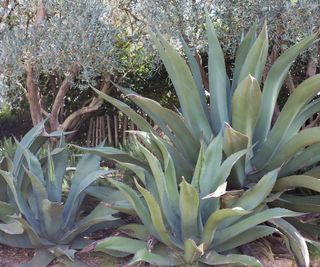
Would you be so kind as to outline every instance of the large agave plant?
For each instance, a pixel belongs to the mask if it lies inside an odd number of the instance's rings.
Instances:
[[[203,141],[201,146],[195,170],[189,184],[184,177],[177,181],[176,170],[174,162],[164,143],[154,135],[148,135],[153,142],[153,151],[159,150],[157,156],[143,145],[138,144],[140,151],[145,156],[149,168],[143,168],[134,164],[118,161],[122,165],[135,172],[139,180],[134,182],[141,195],[124,183],[115,180],[111,181],[126,197],[135,210],[143,225],[131,224],[123,226],[118,230],[130,237],[113,236],[98,242],[95,249],[116,256],[126,256],[134,254],[131,264],[143,261],[158,266],[194,266],[200,263],[204,266],[209,266],[221,264],[243,264],[253,266],[262,266],[257,259],[245,255],[237,254],[239,246],[279,231],[283,225],[288,225],[281,217],[290,217],[300,214],[281,208],[268,208],[267,202],[276,197],[271,192],[276,180],[278,171],[272,171],[263,176],[259,182],[249,190],[232,192],[226,191],[226,180],[233,166],[247,151],[244,150],[234,153],[223,161],[222,136],[220,134],[206,145]],[[307,266],[309,261],[308,254],[304,240],[296,230],[291,227],[289,237],[290,248],[296,254],[298,262],[302,265]],[[262,225],[268,221],[277,227]],[[177,184],[180,183],[180,191]]]
[[[79,162],[72,176],[70,189],[68,193],[63,193],[63,183],[66,176],[68,164],[68,149],[62,140],[57,148],[52,151],[48,150],[48,155],[40,160],[35,155],[47,138],[41,135],[43,128],[43,122],[31,130],[17,145],[13,160],[9,156],[2,164],[0,172],[1,193],[0,210],[0,243],[13,247],[36,248],[36,254],[30,266],[47,266],[55,257],[64,256],[72,260],[76,249],[80,249],[89,244],[90,240],[83,238],[92,232],[104,228],[121,226],[119,219],[112,216],[116,211],[109,208],[102,202],[95,207],[87,216],[83,216],[84,210],[82,206],[85,195],[85,190],[96,180],[109,174],[111,171],[100,169],[100,157],[93,155],[84,155]]]
[[[183,166],[177,170],[178,175],[189,177],[196,165],[198,152],[201,146],[200,139],[208,145],[212,136],[216,136],[222,129],[226,128],[224,139],[224,151],[226,156],[243,149],[248,149],[248,153],[234,166],[229,181],[229,185],[234,188],[242,188],[253,182],[257,182],[264,175],[270,171],[280,167],[279,180],[276,188],[283,191],[297,187],[307,188],[320,192],[320,180],[314,177],[320,177],[319,168],[303,173],[309,168],[320,161],[320,127],[300,130],[305,122],[314,114],[320,111],[320,100],[314,98],[320,90],[320,75],[316,75],[302,82],[289,97],[276,121],[272,125],[272,117],[280,89],[296,56],[315,42],[318,37],[318,33],[308,37],[288,49],[273,63],[263,83],[263,90],[260,87],[267,57],[268,45],[267,26],[265,25],[258,36],[256,36],[256,26],[252,27],[242,41],[237,51],[232,80],[227,75],[223,53],[212,23],[207,15],[208,56],[209,58],[208,69],[210,96],[210,106],[206,101],[200,69],[188,46],[183,42],[188,62],[159,34],[150,33],[171,79],[179,99],[181,113],[177,113],[162,106],[155,101],[141,96],[128,89],[118,87],[122,92],[152,118],[165,134],[168,141],[166,145],[178,167]],[[305,197],[283,194],[276,205],[288,206],[298,211],[320,211],[318,198],[310,204]],[[97,94],[117,107],[134,121],[141,130],[154,133],[152,128],[143,117],[134,112],[128,105],[96,90]],[[296,175],[298,170],[301,175]]]

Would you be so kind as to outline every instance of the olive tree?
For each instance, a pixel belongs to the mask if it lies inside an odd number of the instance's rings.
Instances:
[[[100,1],[96,0],[84,1],[58,0],[38,1],[34,0],[30,1],[17,0],[9,2],[7,8],[12,10],[11,14],[6,23],[2,24],[1,39],[1,74],[4,79],[4,83],[12,89],[24,89],[28,100],[33,124],[36,124],[45,117],[49,117],[49,131],[62,130],[73,130],[77,128],[83,115],[96,110],[101,106],[102,102],[99,98],[94,96],[84,103],[78,103],[79,108],[70,114],[64,114],[64,104],[70,90],[75,89],[79,91],[89,89],[89,83],[107,94],[110,89],[110,80],[113,73],[120,68],[118,47],[121,42],[121,32],[112,25],[108,8]],[[45,90],[49,90],[52,101],[45,101],[43,94]],[[76,97],[73,101],[77,101]]]

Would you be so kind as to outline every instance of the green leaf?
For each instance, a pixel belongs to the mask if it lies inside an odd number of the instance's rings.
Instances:
[[[133,157],[127,153],[119,149],[118,149],[111,147],[98,147],[92,148],[88,147],[86,148],[75,145],[71,145],[77,149],[86,153],[94,154],[100,156],[100,157],[121,162],[125,162],[135,164],[142,167],[145,167],[145,164],[139,160]]]
[[[19,265],[22,267],[41,267],[48,266],[56,257],[55,255],[51,253],[46,249],[37,249],[33,258],[31,261],[25,264]]]
[[[275,232],[278,232],[275,228],[263,225],[259,225],[253,227],[248,230],[241,233],[233,238],[230,239],[226,241],[220,245],[214,248],[216,252],[222,252],[230,250],[236,248],[254,241],[260,238],[262,238],[271,235]]]
[[[192,72],[193,80],[194,78],[197,87],[200,99],[208,121],[210,120],[209,110],[208,109],[208,105],[205,96],[205,89],[203,84],[202,77],[199,64],[198,63],[194,56],[189,47],[183,38],[181,38],[182,44],[187,57],[191,72]]]
[[[221,209],[211,214],[211,215],[208,219],[204,227],[204,229],[202,233],[202,243],[204,243],[204,245],[205,249],[210,246],[211,243],[213,239],[218,226],[221,222],[228,218],[233,217],[241,217],[241,216],[249,214],[250,212],[245,210],[241,208],[234,208],[232,209]]]
[[[315,191],[320,192],[320,180],[317,178],[311,176],[303,175],[291,175],[293,176],[289,176],[281,178],[277,181],[275,185],[273,190],[276,191],[282,191],[290,189],[294,189],[298,187],[310,189]]]
[[[179,266],[183,262],[173,255],[167,254],[166,256],[158,255],[154,253],[150,252],[146,249],[141,249],[136,252],[133,258],[129,263],[129,267],[137,263],[142,262],[146,262],[152,265],[159,266]]]
[[[316,40],[317,36],[316,34],[311,36],[304,39],[295,45],[288,49],[276,60],[272,66],[264,83],[264,87],[262,97],[262,105],[259,114],[258,121],[256,127],[253,143],[259,142],[264,142],[266,138],[269,131],[275,106],[279,92],[283,83],[292,64],[297,55],[307,48]],[[262,143],[258,144],[262,146]]]
[[[122,252],[126,252],[132,254],[133,254],[141,249],[143,249],[147,247],[147,242],[129,238],[117,236],[112,236],[97,242],[95,249],[97,251],[108,253],[108,250],[118,251]]]
[[[228,108],[227,97],[227,82],[227,77],[224,56],[212,22],[209,16],[208,12],[206,12],[206,21],[208,41],[208,71],[209,81],[210,95],[211,115],[214,132],[216,135],[223,127],[225,122],[229,122]]]
[[[257,169],[261,169],[265,166],[271,161],[275,162],[274,161],[275,159],[274,155],[279,151],[281,144],[281,148],[288,149],[288,145],[292,139],[292,142],[297,142],[296,138],[303,132],[305,132],[301,135],[307,134],[309,129],[303,131],[299,134],[290,139],[287,143],[282,145],[282,141],[286,138],[286,135],[289,130],[290,126],[294,120],[303,109],[306,104],[320,91],[319,85],[320,81],[320,74],[311,77],[306,80],[299,85],[289,97],[274,125],[268,136],[268,139],[257,150],[255,157],[253,158],[253,162]],[[281,149],[280,154],[284,154],[283,149]],[[265,140],[256,140],[262,142]],[[284,161],[277,161],[281,163]],[[303,138],[308,138],[304,136]]]
[[[240,84],[236,89],[232,98],[232,126],[236,131],[240,132],[248,137],[248,146],[252,146],[252,139],[260,108],[262,95],[260,89],[259,84],[256,79],[249,74]]]
[[[171,140],[173,144],[179,148],[181,152],[183,152],[184,156],[189,158],[193,161],[195,161],[195,155],[194,151],[196,151],[200,148],[197,139],[194,138],[190,132],[184,120],[175,112],[169,109],[163,107],[157,102],[153,100],[136,95],[128,95],[129,98],[148,114],[151,118]]]
[[[110,179],[110,182],[115,186],[123,193],[134,208],[143,224],[148,228],[148,231],[156,236],[156,233],[153,226],[151,217],[149,211],[136,192],[128,186],[121,182]]]
[[[67,227],[73,224],[76,218],[76,214],[83,198],[82,197],[85,189],[102,176],[112,173],[114,171],[96,170],[88,174],[85,170],[83,174],[88,176],[82,176],[77,167],[77,170],[73,178],[70,190],[66,201],[64,205],[63,219],[64,221],[63,228]]]
[[[257,25],[255,22],[250,28],[248,32],[240,44],[237,50],[235,58],[235,66],[233,76],[232,86],[233,90],[237,87],[238,83],[238,81],[241,69],[247,57],[250,50],[256,39],[256,35]]]
[[[56,242],[60,240],[60,236],[58,236],[62,233],[60,231],[63,220],[62,216],[63,212],[63,205],[60,203],[53,203],[48,200],[48,199],[44,199],[41,201],[45,230],[46,233],[50,239],[56,241]]]
[[[241,133],[236,131],[226,123],[224,134],[224,141],[223,146],[225,154],[229,156],[241,150],[249,148],[249,141],[248,136],[244,135]],[[231,174],[229,178],[229,182],[233,188],[242,188],[246,181],[246,161],[250,162],[249,161],[249,153],[241,158],[235,164],[232,169]]]
[[[186,239],[184,243],[184,261],[187,263],[191,264],[197,262],[198,262],[198,260],[204,253],[204,249],[203,244],[200,244],[198,247],[193,239]]]
[[[138,224],[127,224],[118,228],[117,230],[129,236],[129,237],[133,237],[133,238],[145,241],[148,241],[149,237],[149,233],[147,229],[144,225]]]
[[[264,69],[267,58],[268,52],[268,34],[267,27],[266,23],[265,23],[259,35],[249,51],[245,61],[244,62],[240,73],[238,82],[240,83],[243,80],[250,74],[260,83]]]
[[[271,192],[277,180],[278,170],[275,170],[268,173],[261,178],[255,186],[245,191],[238,201],[235,202],[234,206],[236,207],[240,207],[246,210],[252,210],[259,206],[261,204],[262,204]]]
[[[200,237],[199,234],[198,220],[199,212],[199,196],[197,192],[193,186],[189,184],[184,180],[180,183],[180,198],[179,202],[180,204],[181,224],[183,239],[185,240],[190,238],[196,240]]]
[[[259,261],[258,259],[245,255],[232,254],[222,255],[217,253],[213,250],[211,250],[211,251],[207,253],[201,258],[201,262],[202,262],[209,265],[210,266],[215,265],[230,264],[234,264],[231,266],[235,266],[237,264],[242,264],[246,266],[259,267],[263,267],[263,266]]]
[[[155,198],[148,191],[142,187],[135,181],[135,183],[138,189],[145,199],[148,206],[151,217],[151,219],[155,229],[160,237],[162,242],[168,246],[170,247],[174,247],[174,245],[166,228],[165,221],[163,217],[161,209]]]
[[[282,194],[279,198],[272,202],[271,205],[288,209],[299,212],[320,212],[320,196],[318,195],[305,196],[301,196],[290,194]]]
[[[130,118],[130,120],[134,122],[138,127],[140,130],[148,132],[154,132],[154,131],[151,126],[143,117],[139,115],[132,109],[126,104],[121,101],[118,100],[92,87],[91,87],[99,96],[100,97],[113,105],[121,111]],[[114,84],[116,87],[118,86]]]
[[[273,208],[271,209],[267,209],[252,215],[250,215],[244,218],[230,226],[223,229],[217,232],[215,237],[213,241],[214,246],[217,246],[236,236],[245,231],[249,230],[250,228],[274,218],[275,218],[298,216],[302,214],[294,212],[285,209],[279,208]]]
[[[208,142],[211,138],[212,132],[211,127],[208,121],[199,96],[196,85],[189,68],[184,59],[176,50],[173,46],[168,43],[159,33],[156,37],[152,31],[150,34],[158,51],[171,79],[178,96],[183,115],[190,132],[192,132],[193,136],[196,140],[202,136]]]
[[[296,261],[299,266],[309,266],[310,261],[308,249],[306,242],[304,238],[299,232],[299,231],[292,226],[292,225],[281,218],[276,218],[278,219],[273,219],[269,221],[276,226],[284,235],[286,238],[286,244],[288,249],[292,252],[295,257]]]

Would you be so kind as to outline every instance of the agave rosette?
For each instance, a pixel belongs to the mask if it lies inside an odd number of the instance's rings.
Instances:
[[[111,173],[113,171],[100,169],[100,157],[93,155],[85,155],[80,159],[72,176],[70,189],[68,193],[63,193],[63,183],[65,179],[68,165],[69,151],[62,138],[59,146],[52,151],[48,150],[47,156],[39,160],[36,155],[49,136],[42,136],[44,122],[31,129],[17,145],[13,160],[9,156],[1,163],[0,178],[1,190],[0,213],[0,243],[11,247],[35,248],[37,251],[30,265],[39,266],[47,266],[55,257],[64,256],[73,260],[73,256],[76,251],[93,242],[84,238],[85,236],[96,230],[107,228],[117,228],[121,223],[119,218],[112,216],[117,212],[102,202],[95,207],[86,217],[81,214],[85,211],[82,206],[87,190],[94,191],[94,187],[89,186],[97,180]]]
[[[272,171],[263,176],[258,183],[250,189],[245,191],[231,192],[226,191],[226,181],[235,163],[245,154],[246,150],[235,152],[223,160],[223,138],[221,133],[206,145],[203,141],[200,149],[194,173],[191,177],[184,177],[178,180],[173,159],[167,149],[165,143],[152,134],[147,134],[152,141],[152,150],[147,149],[144,145],[138,144],[148,163],[148,168],[125,162],[117,162],[133,171],[140,180],[134,180],[139,193],[120,181],[112,180],[111,183],[119,189],[126,197],[136,212],[143,225],[131,224],[120,227],[119,231],[128,236],[112,236],[96,243],[95,250],[102,251],[111,255],[121,257],[135,254],[130,264],[134,264],[141,261],[160,266],[180,266],[201,263],[205,265],[232,264],[243,264],[253,266],[261,266],[259,260],[240,253],[237,248],[242,245],[263,237],[286,229],[293,252],[301,264],[308,265],[309,259],[306,243],[299,233],[293,227],[287,228],[288,223],[281,217],[292,217],[300,214],[283,208],[268,208],[267,203],[278,196],[271,193],[273,187],[276,182],[278,170]],[[159,151],[157,157],[153,151]],[[262,224],[269,221],[269,225]]]
[[[117,86],[124,94],[136,104],[158,125],[169,140],[166,144],[177,166],[183,166],[177,170],[178,175],[189,177],[197,163],[197,152],[201,148],[200,140],[204,140],[206,144],[223,129],[226,128],[224,138],[224,151],[226,156],[243,149],[248,149],[248,153],[234,166],[229,181],[231,187],[242,188],[252,182],[256,182],[268,172],[281,167],[275,189],[284,191],[298,187],[308,188],[319,192],[320,188],[320,173],[319,168],[310,170],[320,159],[320,128],[316,127],[304,129],[302,127],[307,120],[320,110],[320,100],[314,98],[320,90],[320,74],[316,75],[307,79],[297,86],[283,107],[276,121],[272,124],[272,118],[279,92],[291,66],[297,56],[316,41],[318,33],[307,37],[285,51],[272,65],[263,83],[263,90],[260,86],[266,63],[268,50],[267,26],[265,24],[257,37],[256,26],[252,27],[240,44],[236,56],[232,80],[227,75],[223,53],[212,23],[207,15],[208,55],[208,71],[210,95],[210,106],[206,100],[204,86],[199,66],[188,46],[183,42],[185,52],[188,62],[178,53],[174,47],[159,34],[150,33],[171,79],[179,100],[181,113],[177,113],[169,109],[163,107],[157,102],[139,95],[131,90]],[[298,211],[320,211],[318,195],[309,206],[306,197],[283,194],[281,198],[277,201],[277,205],[293,208]],[[143,131],[155,133],[153,129],[147,121],[124,103],[96,90],[97,94],[124,112]]]

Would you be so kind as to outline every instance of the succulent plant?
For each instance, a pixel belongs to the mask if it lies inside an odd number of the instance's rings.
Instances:
[[[38,159],[36,155],[48,137],[41,135],[45,123],[41,123],[35,127],[18,143],[13,159],[7,157],[1,165],[0,176],[1,190],[0,213],[0,243],[10,246],[36,249],[36,254],[30,264],[36,266],[47,266],[55,257],[64,256],[72,260],[76,249],[80,249],[92,242],[84,237],[97,230],[107,228],[115,228],[121,225],[120,219],[112,215],[118,212],[110,208],[103,202],[99,203],[93,210],[84,216],[83,202],[86,195],[85,190],[100,177],[105,177],[113,171],[100,169],[100,157],[93,155],[84,155],[78,163],[72,176],[70,190],[63,193],[63,183],[67,172],[69,151],[62,137],[59,146],[51,151],[49,149],[45,157]],[[94,187],[89,190],[94,191]]]
[[[231,155],[224,160],[222,147],[223,139],[221,133],[207,145],[202,142],[195,170],[190,184],[183,178],[177,180],[174,162],[163,141],[151,134],[150,137],[153,141],[154,148],[161,153],[156,156],[143,145],[139,144],[140,149],[148,163],[148,169],[136,165],[119,161],[120,164],[135,172],[140,181],[134,180],[140,194],[122,182],[114,180],[110,181],[127,197],[143,224],[131,224],[120,227],[119,231],[127,236],[112,236],[96,243],[95,250],[121,257],[135,254],[129,265],[142,261],[158,266],[194,266],[199,263],[208,266],[223,264],[241,264],[253,266],[262,266],[259,260],[240,253],[237,247],[276,232],[281,233],[281,224],[288,224],[281,218],[296,216],[300,214],[283,208],[268,208],[267,203],[278,196],[271,193],[277,178],[278,170],[272,171],[263,176],[258,183],[248,190],[227,191],[227,179],[234,164],[245,154],[247,150],[242,150]],[[290,234],[289,242],[293,251],[296,255],[299,263],[307,266],[309,261],[307,248],[304,240],[292,226],[289,228],[285,227]],[[262,224],[269,221],[269,225]],[[161,156],[162,161],[156,157]]]
[[[272,65],[263,82],[263,89],[260,88],[267,58],[268,46],[267,26],[265,25],[258,36],[256,36],[256,26],[252,27],[242,41],[237,51],[232,80],[227,75],[225,65],[224,56],[212,23],[207,15],[208,55],[208,72],[210,95],[210,105],[206,102],[204,84],[199,66],[187,44],[182,40],[184,50],[189,63],[158,33],[151,32],[151,36],[171,79],[180,102],[180,113],[165,108],[155,101],[141,96],[131,90],[117,86],[123,93],[143,110],[161,129],[167,138],[166,146],[176,164],[178,176],[191,177],[201,145],[200,139],[208,144],[212,136],[217,136],[220,131],[224,131],[224,151],[226,156],[243,149],[248,149],[248,153],[241,158],[234,167],[229,179],[229,186],[233,188],[242,188],[253,182],[255,183],[268,172],[281,167],[275,189],[284,191],[298,187],[308,188],[319,192],[320,180],[316,178],[320,176],[319,168],[310,170],[320,159],[319,155],[320,127],[301,129],[305,122],[316,113],[320,111],[320,100],[315,97],[320,90],[320,74],[316,75],[307,79],[300,84],[289,97],[275,122],[271,123],[279,92],[291,66],[298,54],[313,44],[318,37],[318,33],[307,37],[285,51]],[[150,132],[156,134],[154,130],[146,120],[123,102],[95,90],[100,96],[118,108],[133,120],[142,131]],[[297,211],[320,211],[319,205],[308,204],[308,199],[304,196],[296,196],[285,193],[277,200],[277,205],[291,208]]]

